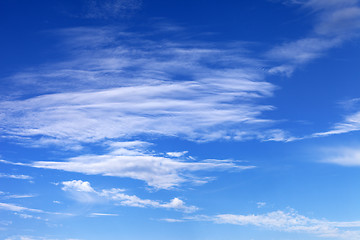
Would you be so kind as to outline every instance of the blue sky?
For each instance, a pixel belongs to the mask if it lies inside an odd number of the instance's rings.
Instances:
[[[360,239],[360,194],[359,190],[360,144],[359,138],[360,122],[359,66],[360,4],[359,0],[255,0],[251,1],[187,0],[107,0],[45,1],[3,0],[0,4],[1,47],[0,88],[0,238],[7,240],[67,240],[124,239],[273,240]]]

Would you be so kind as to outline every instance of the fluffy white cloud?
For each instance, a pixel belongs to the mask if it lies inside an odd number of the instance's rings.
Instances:
[[[93,188],[91,187],[89,182],[84,182],[80,180],[74,180],[70,181],[66,181],[61,183],[64,185],[61,190],[67,191],[71,191],[88,192],[95,192]]]
[[[131,195],[125,194],[123,189],[114,188],[110,189],[104,189],[99,191],[95,191],[90,185],[90,183],[85,181],[79,180],[75,180],[71,181],[66,181],[62,182],[63,186],[62,190],[72,193],[76,192],[75,199],[79,201],[84,201],[92,202],[94,198],[97,198],[110,200],[118,204],[123,206],[140,207],[149,207],[156,208],[173,209],[186,212],[195,212],[198,208],[194,206],[187,206],[184,201],[178,198],[174,198],[168,202],[163,202],[154,200],[146,199],[142,199],[135,195]],[[85,197],[81,194],[85,194]]]

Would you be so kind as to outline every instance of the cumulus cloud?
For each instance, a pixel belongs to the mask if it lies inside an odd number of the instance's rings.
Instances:
[[[84,182],[80,180],[75,180],[71,181],[66,181],[61,183],[64,185],[61,190],[67,191],[71,191],[88,192],[95,192],[93,188],[91,187],[89,182]]]
[[[79,201],[84,201],[86,198],[88,202],[92,202],[95,197],[97,198],[110,200],[117,204],[124,206],[139,207],[148,207],[157,208],[172,209],[187,212],[195,212],[198,208],[194,206],[187,206],[184,201],[178,198],[172,198],[168,203],[154,200],[146,199],[142,199],[135,195],[129,195],[124,193],[125,190],[116,188],[109,189],[105,189],[98,191],[95,190],[91,187],[89,182],[80,180],[73,180],[71,181],[66,181],[62,182],[63,186],[62,190],[72,193],[76,192],[75,199]],[[93,198],[89,199],[89,194],[91,194]],[[81,196],[81,194],[85,194],[87,196]],[[99,216],[102,214],[98,214],[95,216]]]

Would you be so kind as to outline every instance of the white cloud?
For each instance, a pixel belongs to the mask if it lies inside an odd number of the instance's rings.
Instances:
[[[14,194],[10,195],[4,196],[5,199],[18,198],[29,198],[36,197],[36,195],[32,194]]]
[[[258,208],[262,208],[266,206],[266,202],[257,202],[257,206]]]
[[[171,157],[180,157],[188,153],[188,151],[183,151],[181,152],[167,152],[166,154]]]
[[[33,177],[26,175],[20,175],[8,174],[0,173],[0,178],[11,178],[16,179],[29,180],[33,179]]]
[[[104,189],[99,191],[95,191],[90,185],[90,183],[85,181],[79,180],[75,180],[71,181],[65,181],[61,183],[65,186],[71,185],[76,187],[63,187],[62,190],[72,193],[76,192],[76,196],[75,200],[82,201],[82,202],[86,199],[90,199],[89,202],[93,202],[93,198],[97,198],[110,200],[117,204],[124,206],[139,207],[148,207],[157,208],[172,209],[181,211],[186,212],[195,212],[198,208],[194,206],[187,206],[182,200],[178,198],[174,198],[167,202],[163,202],[154,200],[146,199],[142,199],[135,195],[129,195],[125,194],[123,189],[111,188],[113,189]],[[85,197],[81,196],[82,193],[86,195]],[[86,186],[85,188],[82,186]]]
[[[93,217],[98,217],[101,216],[99,217],[104,216],[120,216],[118,214],[108,213],[91,213],[90,216]]]
[[[16,212],[21,212],[25,211],[39,213],[44,213],[44,211],[43,210],[28,208],[20,206],[14,204],[6,203],[0,203],[0,209]]]
[[[183,222],[185,221],[181,219],[180,219],[164,218],[166,219],[161,219],[159,220],[172,223]]]
[[[254,168],[254,166],[250,166],[238,165],[237,161],[227,160],[222,160],[210,159],[199,161],[195,161],[191,159],[159,156],[142,148],[149,144],[142,142],[117,142],[113,143],[107,143],[111,145],[111,152],[101,155],[85,155],[71,158],[66,161],[61,162],[45,161],[38,161],[27,165],[38,168],[53,169],[76,172],[92,175],[98,175],[120,177],[126,177],[144,181],[150,186],[159,189],[169,189],[180,185],[185,182],[196,183],[205,183],[210,179],[206,178],[198,178],[192,174],[201,171],[244,170]],[[84,189],[91,193],[93,190],[86,183],[74,181],[69,183],[65,188],[80,189]],[[134,148],[137,144],[138,148]]]
[[[36,71],[19,73],[7,79],[12,83],[4,92],[6,101],[0,101],[0,124],[7,136],[24,138],[25,143],[29,136],[31,144],[43,145],[47,144],[70,145],[79,148],[77,144],[85,142],[94,142],[105,139],[128,138],[144,134],[174,136],[199,141],[209,141],[221,138],[231,138],[237,130],[254,132],[275,122],[262,117],[262,113],[275,109],[271,106],[259,104],[260,100],[272,96],[276,88],[273,84],[263,80],[265,72],[257,71],[262,62],[248,57],[249,53],[245,51],[243,45],[218,44],[166,41],[160,43],[129,32],[123,32],[108,28],[76,28],[59,31],[68,39],[64,47],[69,53],[71,60],[41,67]],[[37,96],[30,98],[20,98],[24,95],[31,94]],[[11,93],[15,92],[21,95],[15,100]]]
[[[42,218],[38,216],[35,216],[23,213],[15,213],[15,215],[17,215],[22,218],[25,219],[33,219],[42,220]]]
[[[332,129],[328,131],[324,132],[315,133],[311,136],[315,137],[326,136],[330,135],[346,133],[354,131],[359,131],[360,129],[360,112],[356,112],[356,113],[349,115],[345,117],[344,121],[338,123],[334,125]]]
[[[66,213],[54,212],[50,212],[39,209],[37,209],[29,208],[25,207],[10,203],[4,203],[0,202],[0,210],[4,210],[14,212],[14,214],[19,216],[23,218],[30,218],[43,219],[37,216],[33,216],[28,214],[25,212],[30,212],[34,214],[44,214],[63,215],[70,216],[73,214]],[[30,217],[28,216],[32,216],[33,217]]]
[[[360,221],[348,222],[334,222],[323,219],[322,220],[307,217],[299,214],[293,210],[288,211],[276,211],[265,214],[254,215],[245,215],[223,214],[212,216],[208,216],[202,215],[184,218],[184,220],[209,221],[219,224],[229,224],[245,226],[253,225],[258,227],[276,231],[291,232],[304,233],[314,235],[318,237],[351,240],[355,240],[360,239],[360,230],[352,229],[347,228],[360,228]]]
[[[66,181],[61,183],[64,185],[61,190],[67,191],[71,191],[88,192],[95,192],[93,188],[91,187],[89,182],[84,182],[80,180],[74,180],[70,181]]]
[[[322,162],[324,162],[345,166],[360,166],[360,151],[358,147],[333,147],[331,148],[326,148],[322,149],[322,153],[326,156],[322,158]]]
[[[290,76],[291,74],[297,66],[308,62],[323,55],[328,49],[335,47],[340,46],[343,42],[359,35],[360,23],[360,11],[359,2],[356,0],[311,0],[307,1],[297,0],[285,1],[287,2],[301,5],[306,9],[312,10],[316,18],[314,26],[314,30],[310,33],[308,37],[303,38],[283,44],[272,49],[266,55],[272,59],[280,61],[281,65],[270,68],[269,73],[283,73]]]

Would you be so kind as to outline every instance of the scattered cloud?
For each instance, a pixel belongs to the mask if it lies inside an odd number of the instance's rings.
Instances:
[[[0,203],[0,209],[5,210],[16,212],[29,212],[40,213],[44,213],[44,211],[43,210],[28,208],[20,206],[14,204],[6,203]]]
[[[218,224],[230,224],[244,226],[255,226],[261,228],[277,231],[286,232],[293,232],[310,234],[319,237],[339,239],[350,240],[356,240],[360,238],[360,227],[360,221],[348,222],[334,222],[323,219],[322,220],[307,217],[299,214],[291,209],[287,211],[277,211],[256,215],[245,215],[223,214],[212,216],[201,215],[183,218],[184,220],[209,221]]]
[[[94,190],[90,185],[90,183],[85,181],[79,180],[74,180],[70,181],[65,181],[61,183],[65,186],[61,189],[71,193],[75,193],[75,199],[83,202],[85,198],[87,201],[92,202],[96,198],[110,200],[119,205],[124,206],[139,207],[143,208],[148,207],[157,208],[172,209],[190,213],[199,209],[194,206],[187,206],[184,201],[178,198],[174,198],[167,202],[155,201],[157,200],[142,199],[135,195],[129,195],[125,194],[123,189],[111,188],[113,189],[105,189],[98,191]],[[85,193],[85,197],[80,195]]]
[[[38,216],[33,216],[26,213],[29,212],[35,214],[46,214],[61,215],[65,215],[69,216],[73,215],[68,213],[50,212],[39,209],[37,209],[29,208],[25,207],[10,203],[6,203],[0,202],[0,210],[4,210],[14,212],[14,214],[19,216],[23,218],[32,218],[41,219],[43,218],[38,218]]]
[[[33,177],[26,175],[18,175],[8,174],[0,173],[0,178],[11,178],[16,179],[29,180],[33,179]]]
[[[15,212],[14,214],[19,216],[20,218],[27,219],[32,219],[43,220],[41,217],[28,214],[23,213],[19,213]]]
[[[80,180],[75,180],[71,181],[66,181],[61,183],[64,185],[61,190],[67,191],[71,191],[86,192],[95,192],[93,188],[91,187],[89,182],[84,182]]]
[[[91,213],[90,216],[93,217],[98,217],[101,216],[99,217],[106,216],[120,216],[118,214],[108,213]]]
[[[180,219],[164,218],[166,219],[160,219],[160,221],[170,222],[171,223],[184,222],[184,220]]]
[[[21,198],[30,198],[35,197],[38,195],[30,194],[10,194],[12,195],[7,195],[2,198],[7,199],[12,199],[16,198],[14,199]]]
[[[167,152],[166,154],[171,157],[180,157],[188,153],[188,151],[183,151],[181,152]]]
[[[266,202],[257,202],[257,206],[258,208],[262,208],[266,206]]]

